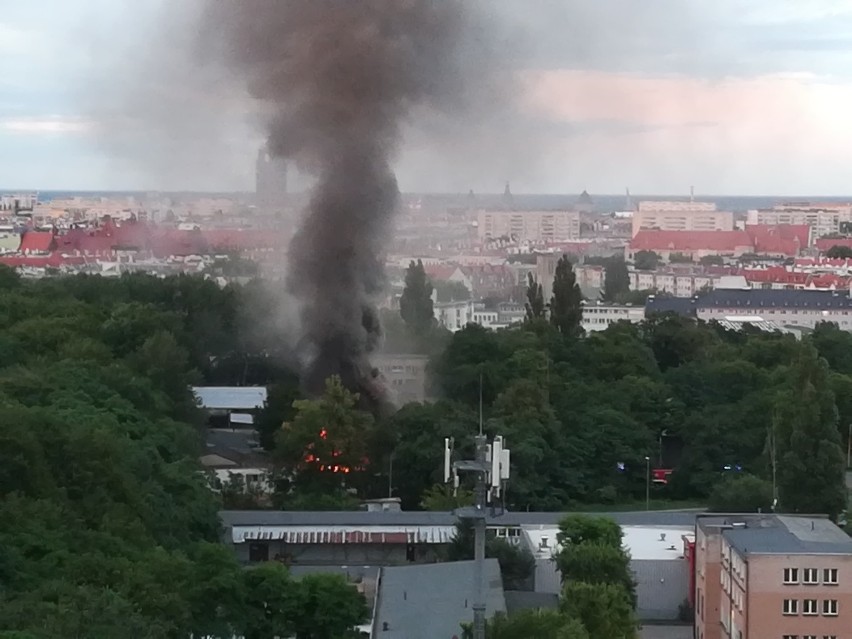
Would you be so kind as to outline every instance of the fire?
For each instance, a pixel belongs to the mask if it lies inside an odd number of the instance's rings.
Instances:
[[[313,452],[315,449],[315,443],[310,443],[307,448],[307,451],[303,459],[304,464],[312,464],[321,472],[348,474],[354,471],[358,471],[363,470],[362,466],[353,468],[347,465],[322,463],[321,458]],[[328,429],[322,428],[319,433],[319,438],[324,441],[328,439]],[[331,455],[332,458],[337,458],[341,456],[342,452],[332,448]]]

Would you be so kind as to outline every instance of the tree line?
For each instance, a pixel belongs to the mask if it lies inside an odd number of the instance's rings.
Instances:
[[[4,639],[107,639],[130,636],[146,639],[207,637],[259,639],[277,635],[319,639],[341,637],[368,615],[363,597],[340,576],[318,575],[295,579],[278,563],[245,571],[221,540],[218,496],[211,491],[199,466],[201,415],[188,389],[191,382],[241,375],[272,376],[271,368],[238,351],[242,337],[231,330],[238,324],[238,300],[254,294],[249,290],[223,289],[202,279],[129,276],[114,280],[84,276],[21,282],[12,271],[0,267],[0,636]]]

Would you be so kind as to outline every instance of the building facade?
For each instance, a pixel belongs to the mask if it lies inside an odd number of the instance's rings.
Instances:
[[[714,203],[692,202],[653,202],[645,201],[640,203],[632,219],[632,235],[635,236],[641,229],[652,229],[668,231],[730,231],[734,229],[734,217],[731,211],[718,211]]]
[[[392,398],[396,404],[401,405],[411,402],[424,402],[426,398],[426,370],[429,358],[423,355],[403,354],[379,354],[373,356],[372,362],[387,382]]]
[[[827,518],[810,516],[736,515],[732,516],[700,516],[696,523],[695,600],[695,638],[700,639],[810,639],[837,639],[848,636],[852,625],[852,539]]]
[[[747,224],[776,225],[783,224],[802,225],[807,225],[811,228],[814,239],[843,231],[841,226],[852,222],[852,204],[827,204],[789,203],[776,206],[770,209],[759,209],[749,210],[747,214]]]
[[[580,213],[575,211],[556,210],[552,211],[520,211],[514,210],[498,211],[484,210],[478,212],[477,219],[478,239],[482,244],[504,236],[518,242],[546,243],[572,240],[580,237]]]
[[[645,318],[645,311],[644,306],[637,306],[609,304],[599,303],[587,303],[583,304],[581,325],[587,333],[606,330],[611,325],[621,321],[626,321],[632,323],[641,323]]]

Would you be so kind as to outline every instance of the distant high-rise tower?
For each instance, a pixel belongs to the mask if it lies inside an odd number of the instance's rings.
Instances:
[[[286,160],[272,157],[266,149],[261,149],[258,154],[256,166],[256,204],[262,209],[269,211],[280,209],[287,204],[287,164]]]

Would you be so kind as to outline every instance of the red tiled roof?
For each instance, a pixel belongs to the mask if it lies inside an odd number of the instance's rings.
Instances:
[[[46,231],[27,231],[22,235],[19,247],[19,252],[24,254],[31,253],[47,253],[54,249],[54,236],[52,232]]]
[[[458,268],[457,266],[433,265],[430,266],[424,265],[424,271],[430,279],[441,280],[447,280],[455,273]]]
[[[809,275],[805,273],[787,271],[784,267],[771,267],[764,269],[744,269],[739,272],[748,282],[772,283],[798,285],[805,285],[808,281]]]
[[[834,246],[840,246],[852,248],[852,238],[831,239],[827,238],[816,239],[815,247],[822,252],[825,252]]]
[[[630,242],[630,248],[635,251],[644,250],[693,251],[707,250],[723,252],[727,251],[734,252],[740,249],[747,251],[753,250],[753,243],[751,237],[745,231],[668,231],[643,229],[638,232]]]

